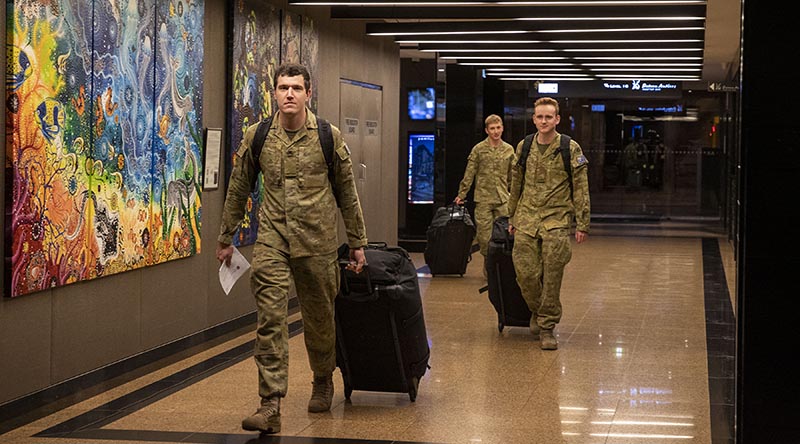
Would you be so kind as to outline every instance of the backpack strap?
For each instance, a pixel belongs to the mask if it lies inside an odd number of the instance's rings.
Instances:
[[[332,188],[333,193],[338,205],[338,195],[335,185],[334,160],[334,142],[332,129],[330,123],[326,120],[320,117],[317,117],[319,139],[328,170],[328,178]]]
[[[573,183],[571,161],[570,143],[571,139],[570,136],[562,134],[561,137],[560,145],[558,149],[561,153],[562,158],[564,165],[564,167],[568,177],[568,181],[570,189],[571,196],[572,196],[574,187]]]
[[[534,134],[528,134],[524,139],[522,148],[518,159],[517,166],[521,167],[521,169],[525,172],[527,159],[532,145]]]
[[[261,152],[274,117],[274,114],[273,114],[259,122],[258,126],[251,145],[251,153],[254,165],[256,170],[260,170],[260,164],[259,160]],[[253,190],[256,190],[258,178],[258,174],[256,174],[252,186]]]

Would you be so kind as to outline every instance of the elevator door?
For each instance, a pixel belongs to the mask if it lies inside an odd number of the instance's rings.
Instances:
[[[380,197],[386,195],[382,189],[381,170],[382,90],[380,86],[341,79],[340,84],[340,118],[339,127],[350,149],[357,188],[363,211],[369,239],[379,241],[385,239],[387,227],[382,226],[381,215],[386,204]]]

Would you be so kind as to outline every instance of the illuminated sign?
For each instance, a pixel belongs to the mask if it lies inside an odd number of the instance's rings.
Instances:
[[[557,94],[559,90],[558,85],[558,83],[539,83],[537,89],[538,93],[540,93]]]
[[[594,112],[604,112],[605,110],[605,104],[592,104],[591,107],[591,111]]]
[[[683,105],[677,104],[679,105],[667,106],[638,106],[637,110],[641,112],[663,113],[672,114],[676,114],[683,113],[684,111]]]
[[[603,82],[603,88],[611,90],[638,91],[645,92],[658,92],[668,90],[675,90],[679,89],[679,85],[675,83],[663,82],[649,82],[638,80],[634,80],[630,82]]]

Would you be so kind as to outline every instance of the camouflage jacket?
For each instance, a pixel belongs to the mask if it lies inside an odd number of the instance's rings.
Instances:
[[[517,145],[513,169],[509,210],[511,221],[515,228],[529,235],[535,235],[539,229],[569,228],[574,214],[577,230],[588,232],[590,221],[590,205],[588,181],[588,161],[582,152],[580,145],[572,139],[570,143],[571,164],[574,190],[571,196],[567,174],[562,157],[557,150],[562,136],[558,133],[542,155],[534,143],[531,148],[524,171],[515,164],[523,144],[522,140]]]
[[[511,168],[514,156],[514,151],[511,145],[503,141],[499,147],[491,147],[488,137],[472,147],[464,175],[459,187],[458,197],[465,199],[474,181],[475,185],[474,198],[476,202],[491,204],[501,204],[507,202],[509,198],[509,184],[511,176]]]
[[[280,124],[279,115],[274,118],[259,159],[260,169],[254,168],[250,149],[258,124],[249,126],[235,155],[233,169],[229,181],[218,241],[230,245],[234,233],[243,218],[245,208],[255,176],[260,172],[264,173],[264,196],[258,211],[259,223],[257,242],[273,247],[294,257],[301,257],[325,254],[335,251],[338,246],[337,202],[328,177],[328,168],[320,145],[316,116],[307,108],[306,123],[291,140]],[[350,154],[339,129],[332,125],[334,140],[334,175],[340,208],[350,248],[358,248],[367,245],[366,229],[353,175]]]

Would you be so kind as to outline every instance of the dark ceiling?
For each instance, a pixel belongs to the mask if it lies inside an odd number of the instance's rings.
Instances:
[[[614,0],[472,1],[442,0],[426,2],[414,1],[346,1],[290,0],[290,4],[301,6],[329,6],[331,19],[367,21],[366,34],[394,38],[403,53],[442,58],[445,62],[469,65],[484,69],[487,75],[516,80],[586,80],[721,81],[730,76],[739,47],[738,6],[722,0],[688,0],[680,1],[658,0]]]

